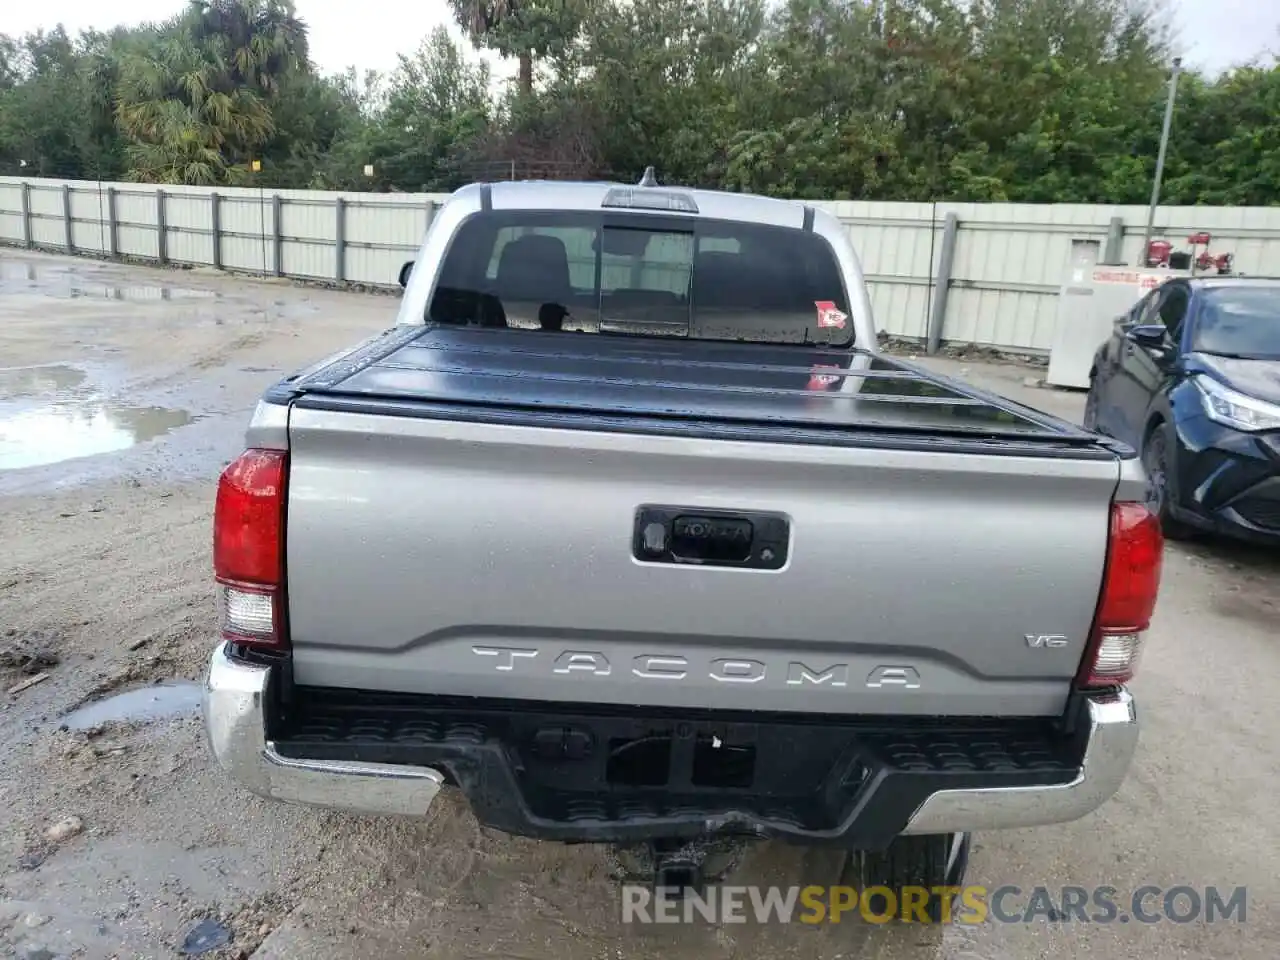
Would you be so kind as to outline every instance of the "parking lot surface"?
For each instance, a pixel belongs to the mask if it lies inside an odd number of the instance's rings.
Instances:
[[[169,271],[0,249],[0,687],[0,952],[27,958],[173,957],[196,926],[231,940],[204,956],[315,960],[412,957],[584,960],[828,957],[931,958],[1204,957],[1270,960],[1280,954],[1280,836],[1274,804],[1279,791],[1280,555],[1213,540],[1169,547],[1159,608],[1135,686],[1143,727],[1139,757],[1120,795],[1089,818],[1059,827],[978,835],[968,879],[989,889],[1016,885],[1003,913],[1020,913],[1034,888],[1113,886],[1122,909],[1140,887],[1246,888],[1246,915],[1209,922],[1204,915],[1146,924],[1123,909],[1111,923],[1035,918],[933,928],[842,924],[627,924],[602,850],[517,840],[479,827],[462,802],[446,794],[423,822],[365,820],[266,803],[237,790],[210,767],[196,713],[198,681],[214,635],[209,543],[214,483],[220,467],[238,453],[249,410],[268,383],[392,323],[396,299],[191,271]],[[1013,364],[930,358],[927,364],[1059,415],[1079,419],[1084,397],[1029,385],[1043,370]],[[731,884],[834,883],[828,857],[771,843],[754,848]]]

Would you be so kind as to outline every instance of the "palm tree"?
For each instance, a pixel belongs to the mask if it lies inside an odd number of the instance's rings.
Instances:
[[[127,150],[134,178],[151,182],[214,184],[235,179],[236,172],[275,130],[269,106],[286,74],[307,64],[306,27],[294,14],[291,0],[193,0],[184,14],[158,28],[150,44],[124,59],[121,66],[116,118],[130,142]]]
[[[504,22],[518,16],[527,0],[450,0],[457,22],[477,43],[500,28]],[[518,64],[518,86],[522,94],[531,93],[533,83],[533,51],[527,47],[517,50]],[[505,44],[496,44],[505,56],[510,52]]]
[[[188,13],[191,35],[197,45],[209,50],[226,73],[226,79],[236,86],[245,86],[269,97],[278,93],[281,80],[285,74],[308,65],[308,47],[305,23],[297,17],[292,0],[191,0]]]

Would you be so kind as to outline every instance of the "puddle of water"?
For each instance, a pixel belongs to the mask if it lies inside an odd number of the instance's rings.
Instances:
[[[66,295],[71,298],[93,298],[132,302],[149,301],[164,301],[202,299],[216,300],[219,296],[216,292],[186,288],[143,286],[120,287],[116,286],[80,285],[73,284]]]
[[[129,302],[163,301],[199,299],[216,300],[220,295],[215,291],[157,285],[120,285],[94,282],[64,270],[37,269],[34,264],[0,263],[0,294],[23,294],[45,296],[62,299],[105,299]]]
[[[42,396],[54,393],[68,393],[84,386],[88,378],[85,370],[61,363],[36,366],[11,368],[0,368],[0,394],[12,397]]]
[[[83,706],[62,718],[59,724],[73,730],[85,730],[110,722],[149,722],[195,713],[200,707],[202,691],[201,685],[193,682],[182,681],[156,685],[124,692]]]
[[[111,403],[103,396],[100,380],[86,369],[68,364],[48,364],[25,367],[0,368],[0,471],[44,465],[97,454],[117,452],[158,437],[194,420],[185,410],[154,406],[127,406]]]
[[[0,404],[0,471],[51,464],[80,457],[120,451],[163,435],[193,420],[187,411],[161,407],[113,407],[99,403],[51,404],[8,412]]]

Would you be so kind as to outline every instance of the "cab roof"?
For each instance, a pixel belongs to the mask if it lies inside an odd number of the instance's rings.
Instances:
[[[656,195],[671,195],[691,199],[697,212],[684,211],[686,215],[695,215],[702,218],[728,220],[798,228],[805,226],[807,206],[799,201],[779,199],[750,194],[662,185],[643,186],[611,182],[539,181],[511,181],[486,184],[472,184],[457,190],[457,196],[487,191],[493,209],[519,210],[528,209],[600,210],[612,192],[629,192],[639,196],[651,191]]]

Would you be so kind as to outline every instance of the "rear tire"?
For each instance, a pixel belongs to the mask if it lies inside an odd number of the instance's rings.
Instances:
[[[965,833],[898,837],[884,851],[854,851],[849,854],[841,879],[841,883],[856,887],[860,892],[875,887],[885,887],[892,891],[893,901],[879,893],[869,899],[869,913],[884,917],[892,910],[895,922],[904,922],[903,888],[922,888],[927,894],[923,910],[931,923],[938,923],[951,915],[958,894],[943,896],[935,892],[936,887],[962,887],[969,857],[972,835]],[[907,918],[919,922],[918,913]]]
[[[1172,501],[1175,495],[1176,481],[1170,480],[1169,431],[1164,421],[1158,421],[1148,432],[1142,451],[1142,463],[1147,476],[1147,505],[1158,518],[1165,538],[1172,540],[1184,540],[1194,535],[1195,530],[1172,515]]]
[[[1099,403],[1096,372],[1091,371],[1089,379],[1089,386],[1082,418],[1082,427],[1092,432],[1098,433],[1097,418]]]

